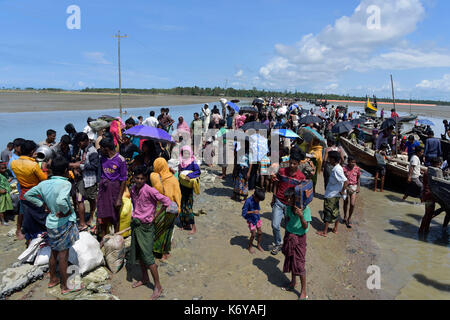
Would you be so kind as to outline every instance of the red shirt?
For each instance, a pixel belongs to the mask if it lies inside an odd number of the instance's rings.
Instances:
[[[346,165],[343,169],[346,177],[348,179],[349,185],[357,185],[358,177],[359,176],[361,175],[361,172],[359,167],[355,165],[353,169],[351,171],[350,168],[347,166]]]
[[[289,168],[281,168],[278,173],[277,175],[278,183],[278,188],[276,196],[283,204],[287,204],[286,200],[284,196],[284,192],[288,189],[292,187],[296,187],[299,183],[305,180],[306,178],[303,173],[299,170],[296,171],[294,175],[291,176],[287,173],[289,173]]]

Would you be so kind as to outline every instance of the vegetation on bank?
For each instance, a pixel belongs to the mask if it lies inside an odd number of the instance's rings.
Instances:
[[[123,88],[122,93],[126,94],[177,95],[200,96],[215,96],[238,97],[247,97],[251,98],[260,97],[284,97],[311,100],[321,99],[336,100],[365,100],[367,97],[362,97],[346,95],[309,93],[297,91],[293,92],[285,90],[284,92],[267,90],[259,90],[255,88],[249,89],[221,88],[222,87],[206,88],[195,87],[177,87],[168,89],[154,88],[149,89]],[[396,99],[396,102],[410,103],[445,105],[450,105],[450,101],[432,100],[418,100]],[[93,93],[119,93],[119,88],[85,88],[76,92]],[[23,91],[35,91],[58,92],[67,91],[59,88],[44,88],[38,89],[27,87]],[[388,102],[392,102],[392,99],[388,97],[377,97],[378,101]],[[12,88],[15,90],[23,90],[18,88]]]

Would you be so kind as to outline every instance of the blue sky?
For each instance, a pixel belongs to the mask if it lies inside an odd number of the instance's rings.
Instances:
[[[364,95],[375,94],[381,97],[390,95],[389,75],[393,73],[398,97],[411,98],[450,99],[450,20],[447,16],[450,11],[450,0],[357,0],[334,1],[325,0],[309,1],[260,0],[172,1],[146,1],[24,0],[0,0],[0,87],[55,87],[67,89],[78,89],[86,87],[117,87],[117,41],[113,36],[119,30],[130,37],[122,40],[122,86],[139,88],[189,86],[211,87],[228,85],[237,88],[282,89],[315,92]],[[79,5],[81,12],[81,30],[68,30],[66,8],[71,5]],[[365,10],[372,5],[379,7],[380,27],[370,31],[365,22],[371,15]]]

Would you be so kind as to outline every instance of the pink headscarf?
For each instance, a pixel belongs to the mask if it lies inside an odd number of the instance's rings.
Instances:
[[[185,168],[195,161],[195,157],[194,156],[191,148],[189,145],[185,145],[180,149],[179,158],[179,164],[181,168]],[[190,158],[188,159],[184,159],[183,156],[183,151],[184,151],[187,150],[190,154]]]
[[[183,122],[182,123],[178,123],[177,126],[177,131],[184,131],[190,133],[190,128],[189,126],[183,118]]]

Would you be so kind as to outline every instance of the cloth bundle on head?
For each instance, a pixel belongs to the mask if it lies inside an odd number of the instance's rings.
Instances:
[[[195,157],[194,156],[191,148],[189,145],[185,145],[180,149],[179,160],[180,166],[183,168],[185,168],[193,162],[195,161]],[[183,156],[183,151],[187,151],[190,153],[190,157],[188,159],[184,159]]]

